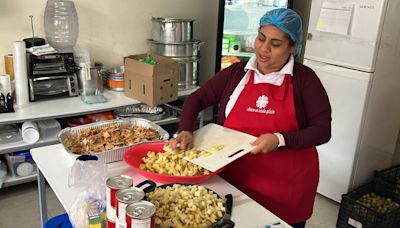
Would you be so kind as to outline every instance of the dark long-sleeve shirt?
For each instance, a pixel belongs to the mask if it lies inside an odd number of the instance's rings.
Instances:
[[[312,147],[328,142],[331,136],[331,108],[327,94],[319,79],[313,70],[301,64],[296,62],[293,69],[293,79],[294,101],[297,121],[299,130],[291,132],[279,132],[284,136],[286,147],[299,148]],[[244,67],[246,66],[246,62],[239,62],[219,72],[196,91],[186,98],[183,108],[180,124],[180,131],[193,131],[195,121],[200,111],[207,107],[219,104],[218,119],[219,124],[223,125],[225,118],[225,109],[230,96],[238,84],[245,75]]]

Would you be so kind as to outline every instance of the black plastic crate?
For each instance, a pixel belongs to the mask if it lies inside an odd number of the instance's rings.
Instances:
[[[356,201],[364,195],[370,193],[375,193],[375,194],[383,197],[388,198],[400,204],[396,197],[394,193],[386,190],[384,186],[378,184],[380,183],[373,181],[354,190],[347,194],[343,194],[338,217],[337,222],[337,227],[342,228],[355,228],[353,227],[361,228],[400,228],[400,206],[394,209],[387,213],[381,213]]]
[[[396,199],[400,201],[400,165],[399,165],[380,171],[376,171],[375,174],[375,179],[380,185],[384,185],[387,189],[395,194],[396,194]]]

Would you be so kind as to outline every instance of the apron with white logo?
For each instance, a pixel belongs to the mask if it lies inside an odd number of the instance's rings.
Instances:
[[[313,205],[319,178],[318,154],[315,147],[303,149],[296,149],[284,148],[268,153],[248,154],[228,165],[220,175],[247,195],[288,223],[295,223],[304,221],[311,217]],[[286,74],[281,86],[265,83],[254,84],[254,71],[252,71],[249,80],[237,100],[232,110],[227,117],[224,123],[225,127],[235,129],[258,137],[262,134],[280,132],[292,132],[297,131],[298,127],[294,105],[292,77]]]

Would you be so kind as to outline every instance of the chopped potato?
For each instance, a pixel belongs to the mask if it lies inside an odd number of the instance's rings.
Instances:
[[[214,152],[217,152],[223,149],[224,147],[224,145],[217,145],[210,148],[210,150]]]
[[[202,186],[196,185],[185,185],[175,184],[171,187],[169,186],[165,188],[157,188],[153,191],[146,194],[148,200],[156,206],[156,223],[157,227],[209,227],[220,219],[221,219],[225,210],[224,204],[222,199],[218,197],[215,193]]]
[[[169,147],[163,147],[166,152],[162,153],[157,153],[150,151],[148,152],[146,157],[142,158],[143,162],[139,167],[140,169],[156,173],[174,176],[190,176],[207,175],[211,172],[197,165],[182,159],[186,156],[190,157],[193,156],[197,156],[198,152],[194,150],[186,151],[169,152],[171,151]]]
[[[180,150],[174,151],[168,146],[164,146],[163,150],[166,152],[162,153],[157,153],[150,151],[146,154],[148,156],[142,159],[144,163],[139,166],[140,169],[161,174],[176,176],[185,176],[206,175],[211,173],[209,171],[197,165],[187,161],[182,158],[186,157],[190,159],[195,159],[202,156],[207,157],[213,154],[212,153],[204,150],[198,149],[193,149],[186,151]],[[218,145],[211,147],[211,151],[218,151],[223,149],[225,145]]]

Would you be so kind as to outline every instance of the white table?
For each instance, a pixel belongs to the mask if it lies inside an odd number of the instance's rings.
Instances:
[[[54,145],[32,149],[31,154],[37,165],[39,173],[38,177],[39,195],[41,218],[42,225],[47,221],[47,210],[45,186],[45,178],[55,194],[68,213],[80,189],[68,188],[68,178],[71,168],[74,163],[74,158],[66,152],[61,144]],[[230,184],[218,176],[215,177],[202,184],[213,190],[222,196],[231,193],[233,197],[232,219],[238,228],[263,227],[267,224],[271,224],[277,222],[281,222],[284,227],[291,227],[267,210]],[[125,174],[133,177],[135,185],[146,179],[137,173],[122,161],[108,164],[107,169],[107,176],[111,176],[121,174]]]

